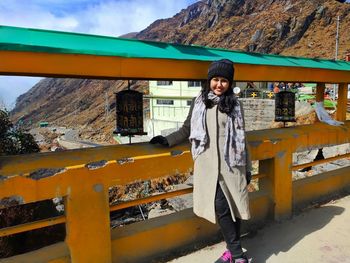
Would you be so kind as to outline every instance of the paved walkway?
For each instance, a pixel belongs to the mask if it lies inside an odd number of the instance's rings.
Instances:
[[[260,230],[252,237],[243,237],[242,241],[244,249],[248,250],[248,255],[253,258],[253,263],[316,263],[320,262],[333,263],[343,262],[350,263],[350,195],[343,198],[310,210],[281,223],[273,223]],[[221,254],[225,248],[224,242],[208,247],[183,257],[170,261],[172,263],[213,263]]]

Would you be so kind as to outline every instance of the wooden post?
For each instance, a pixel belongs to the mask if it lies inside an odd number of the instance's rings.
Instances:
[[[324,100],[325,84],[323,83],[317,83],[316,90],[316,102],[323,102]]]
[[[268,175],[266,178],[262,178],[260,184],[263,189],[269,192],[274,204],[273,212],[275,220],[280,220],[290,218],[292,214],[292,173],[291,169],[292,163],[292,153],[288,151],[288,146],[286,143],[283,149],[281,146],[281,151],[272,159],[261,161],[259,167],[260,173]]]
[[[101,262],[108,263],[112,262],[110,225],[108,191],[104,185],[99,183],[91,183],[95,180],[85,180],[89,175],[88,170],[83,169],[71,170],[72,182],[70,188],[70,194],[66,197],[65,204],[65,208],[67,221],[66,228],[66,242],[69,248],[71,261],[80,263],[89,262]]]
[[[336,120],[340,121],[344,121],[346,120],[347,102],[348,84],[346,83],[340,83],[339,86],[338,92],[337,109],[336,116]]]

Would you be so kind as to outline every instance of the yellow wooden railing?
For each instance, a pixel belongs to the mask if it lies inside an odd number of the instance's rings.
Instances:
[[[7,228],[0,230],[0,237],[56,224],[66,223],[66,241],[60,245],[65,247],[61,253],[45,253],[44,262],[65,262],[132,262],[148,256],[150,257],[165,252],[193,241],[193,237],[204,238],[216,231],[213,227],[197,218],[189,211],[173,215],[111,230],[109,217],[110,211],[184,194],[191,193],[191,188],[130,201],[109,207],[108,188],[115,185],[123,185],[140,180],[146,180],[190,171],[193,167],[188,145],[184,144],[170,149],[145,143],[139,144],[110,146],[53,153],[43,153],[20,156],[8,156],[0,158],[0,199],[15,196],[27,203],[63,196],[65,203],[65,212],[63,216]],[[271,216],[278,220],[289,217],[296,206],[350,186],[350,167],[318,175],[322,179],[315,182],[307,178],[296,183],[292,182],[292,171],[311,164],[292,166],[292,156],[294,152],[350,142],[350,120],[340,127],[335,127],[319,123],[312,125],[281,129],[265,130],[248,132],[249,147],[254,160],[259,160],[259,174],[255,176],[259,181],[259,191],[251,194],[251,204],[253,220],[263,220]],[[62,169],[61,173],[38,179],[31,178],[35,171],[43,168]],[[349,153],[345,155],[331,158],[326,161],[349,157]],[[137,242],[139,249],[133,251],[133,242]],[[311,165],[320,164],[319,160]],[[13,260],[19,260],[17,255]],[[157,220],[163,224],[156,224]]]

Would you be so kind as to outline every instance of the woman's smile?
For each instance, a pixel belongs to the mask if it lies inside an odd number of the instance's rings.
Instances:
[[[215,77],[210,80],[210,88],[213,92],[215,95],[220,96],[223,94],[228,90],[229,86],[229,82],[226,78],[220,77]]]

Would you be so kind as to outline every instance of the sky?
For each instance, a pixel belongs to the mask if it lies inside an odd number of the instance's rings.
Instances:
[[[119,36],[127,33],[140,31],[158,19],[171,17],[180,11],[198,0],[89,0],[0,0],[0,25],[45,29],[102,35]],[[0,76],[0,107],[3,102],[8,109],[13,108],[17,97],[31,88],[35,84],[42,78],[29,77]]]

